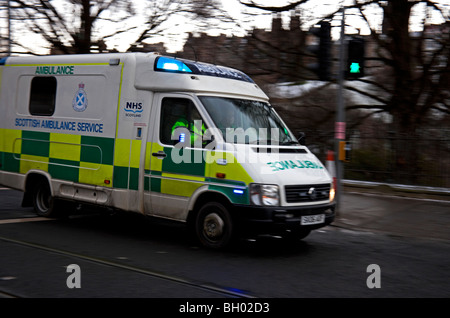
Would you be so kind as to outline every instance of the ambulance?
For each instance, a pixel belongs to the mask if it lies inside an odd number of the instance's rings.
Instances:
[[[267,96],[245,73],[231,68],[151,53],[110,53],[103,54],[9,57],[0,60],[0,185],[24,192],[22,206],[33,206],[38,216],[53,217],[63,214],[67,203],[92,205],[184,222],[205,247],[222,248],[229,245],[235,238],[271,235],[302,239],[313,230],[330,224],[335,218],[334,188],[332,179],[321,162],[304,145],[300,144],[270,104]]]

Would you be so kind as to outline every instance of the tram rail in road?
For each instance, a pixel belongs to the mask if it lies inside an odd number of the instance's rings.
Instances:
[[[145,275],[189,286],[195,288],[215,293],[222,297],[245,298],[256,298],[253,296],[240,292],[236,289],[234,290],[230,288],[224,288],[203,283],[196,282],[183,278],[165,274],[147,269],[137,267],[123,264],[116,262],[80,254],[67,251],[20,240],[11,239],[6,237],[0,236],[0,241],[16,244],[62,255],[80,259],[104,265]],[[4,291],[0,290],[0,297],[13,298],[20,298],[20,297]],[[37,222],[42,220],[33,220]]]

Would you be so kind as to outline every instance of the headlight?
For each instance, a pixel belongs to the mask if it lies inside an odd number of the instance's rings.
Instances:
[[[335,193],[334,182],[332,182],[330,186],[329,199],[331,201],[333,201],[335,197]]]
[[[280,201],[279,196],[279,187],[276,185],[254,184],[250,184],[250,193],[251,203],[258,205],[278,206]]]

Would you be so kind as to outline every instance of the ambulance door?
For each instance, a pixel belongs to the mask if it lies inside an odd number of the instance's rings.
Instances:
[[[206,125],[203,119],[201,110],[193,97],[187,94],[172,94],[160,93],[155,95],[151,126],[154,130],[150,134],[146,154],[146,160],[149,164],[149,169],[145,169],[145,176],[146,204],[151,206],[152,215],[178,220],[185,220],[187,216],[189,199],[196,190],[205,185],[205,171],[204,148],[205,144],[202,135],[206,129]]]

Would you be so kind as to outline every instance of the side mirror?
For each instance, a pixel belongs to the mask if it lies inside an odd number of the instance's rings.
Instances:
[[[306,145],[306,136],[304,132],[298,132],[298,143],[299,141],[300,145],[304,145],[302,146]]]

